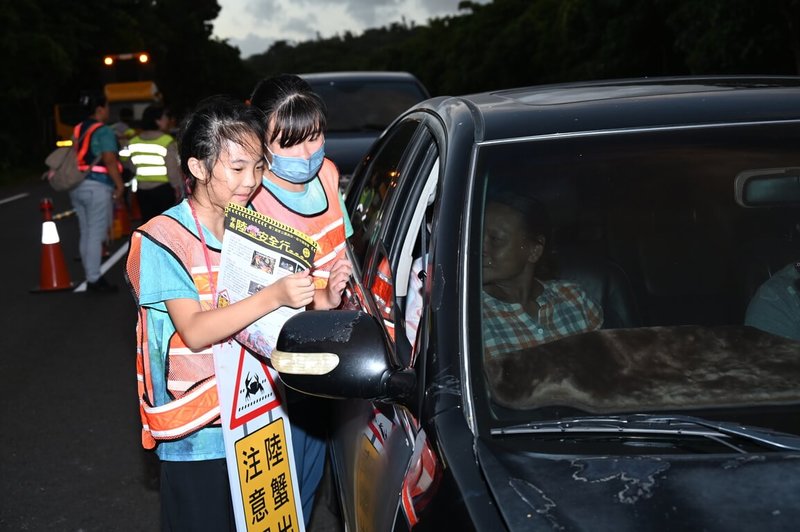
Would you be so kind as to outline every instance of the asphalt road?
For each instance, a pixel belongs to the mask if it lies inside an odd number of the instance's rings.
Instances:
[[[72,209],[67,193],[54,193],[47,184],[36,181],[18,186],[0,188],[0,277],[3,281],[2,332],[0,336],[0,428],[0,531],[159,531],[159,508],[154,455],[141,449],[135,373],[135,303],[123,279],[124,256],[107,270],[106,279],[120,286],[119,293],[103,295],[71,291],[40,293],[30,292],[39,285],[42,226],[41,198],[52,198],[54,215]],[[56,221],[61,247],[72,282],[79,288],[85,279],[78,257],[78,223],[73,215]],[[336,515],[327,509],[331,504],[331,483],[319,490],[310,532],[337,532],[342,528]],[[127,244],[127,236],[112,243],[112,257]]]
[[[140,447],[135,374],[135,306],[129,291],[124,286],[121,260],[109,269],[106,278],[122,287],[118,293],[109,295],[68,292],[30,293],[39,283],[42,217],[39,207],[41,197],[51,196],[57,213],[71,208],[67,195],[53,193],[46,184],[36,182],[23,186],[0,189],[0,275],[3,281],[2,334],[0,338],[0,409],[2,452],[0,456],[0,530],[65,531],[158,531],[158,492],[147,488],[146,452]],[[67,268],[75,285],[84,281],[81,265],[76,261],[78,232],[75,216],[56,221]],[[113,244],[115,250],[126,242],[121,238]]]

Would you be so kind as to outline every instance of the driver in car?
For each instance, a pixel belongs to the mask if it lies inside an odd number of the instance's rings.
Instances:
[[[530,348],[571,335],[599,329],[603,321],[602,308],[576,283],[552,279],[553,261],[546,249],[550,227],[549,220],[543,205],[532,198],[516,194],[491,195],[486,204],[482,261],[483,283],[483,318],[484,356],[490,358],[511,352]]]

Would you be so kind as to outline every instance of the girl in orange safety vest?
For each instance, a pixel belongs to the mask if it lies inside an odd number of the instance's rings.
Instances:
[[[250,98],[250,104],[264,111],[267,120],[265,141],[267,169],[261,187],[252,200],[252,205],[256,210],[312,237],[319,245],[313,264],[312,273],[317,291],[313,306],[317,309],[337,308],[341,302],[341,295],[353,269],[345,254],[346,238],[353,233],[339,190],[339,173],[333,162],[324,157],[324,132],[326,125],[326,111],[324,102],[303,79],[297,76],[285,74],[263,80],[257,84]]]
[[[312,308],[319,310],[335,308],[341,304],[343,291],[353,269],[346,257],[346,238],[353,233],[339,190],[339,175],[335,165],[324,157],[324,133],[326,125],[326,109],[323,101],[303,79],[293,75],[281,75],[259,81],[250,98],[251,105],[264,111],[266,116],[265,155],[267,167],[259,190],[253,198],[252,206],[258,211],[312,237],[318,244],[311,271],[316,289]],[[308,516],[313,504],[312,486],[317,486],[323,474],[326,421],[325,406],[287,390],[293,445],[301,440],[304,454],[294,453],[298,474],[304,481],[301,492],[303,511]]]
[[[188,198],[140,227],[132,236],[126,274],[138,305],[137,364],[144,447],[154,448],[161,461],[161,488],[162,524],[165,529],[206,530],[235,530],[221,428],[218,423],[219,407],[211,345],[226,339],[264,315],[283,305],[299,309],[311,303],[316,291],[308,270],[286,276],[243,300],[216,309],[216,283],[224,225],[224,209],[229,202],[245,206],[259,187],[265,164],[262,145],[264,117],[257,109],[223,96],[204,101],[182,126],[179,142],[181,169],[187,178]]]

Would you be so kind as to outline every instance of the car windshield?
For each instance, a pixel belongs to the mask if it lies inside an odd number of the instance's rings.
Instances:
[[[357,80],[349,81],[332,81],[310,80],[311,87],[326,101],[328,115],[327,132],[367,132],[379,133],[404,111],[427,97],[418,85],[411,81],[400,80],[390,81]]]
[[[800,206],[797,202],[800,159],[797,128],[751,124],[707,129],[682,129],[543,139],[522,139],[479,146],[475,171],[481,220],[473,224],[472,240],[481,253],[472,255],[476,283],[469,292],[469,324],[478,324],[470,334],[473,388],[485,391],[491,427],[580,416],[668,411],[764,425],[798,434],[796,407],[800,402]],[[790,409],[795,414],[769,416]]]

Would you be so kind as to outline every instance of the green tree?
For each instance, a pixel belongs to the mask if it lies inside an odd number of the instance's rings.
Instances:
[[[0,135],[0,169],[27,161],[41,161],[50,148],[53,103],[76,101],[80,89],[99,88],[104,80],[100,61],[105,54],[147,50],[153,57],[155,79],[168,105],[180,114],[208,95],[225,92],[245,98],[258,78],[284,72],[304,72],[334,70],[406,70],[420,78],[433,94],[457,94],[543,83],[622,77],[697,74],[800,74],[800,0],[768,0],[758,3],[747,0],[496,0],[485,5],[463,0],[456,15],[434,18],[423,24],[397,22],[356,35],[348,32],[326,39],[319,38],[297,43],[279,40],[262,53],[242,61],[236,48],[212,36],[213,22],[221,10],[217,0],[84,0],[66,5],[60,0],[20,0],[0,3],[1,44],[4,52],[0,57],[0,109],[5,119]]]
[[[155,80],[169,105],[180,112],[193,106],[200,98],[217,93],[229,93],[245,96],[256,78],[240,59],[238,49],[211,37],[212,23],[220,9],[217,0],[84,0],[67,4],[59,0],[21,0],[0,3],[0,21],[4,30],[0,37],[3,53],[0,57],[0,65],[4,74],[0,80],[0,105],[6,124],[0,131],[0,169],[26,163],[40,163],[52,147],[53,104],[76,102],[81,89],[100,89],[104,82],[103,55],[142,51],[150,51],[155,67]]]
[[[192,107],[201,99],[214,94],[225,93],[245,98],[254,83],[255,76],[242,62],[237,49],[212,37],[213,21],[218,15],[220,8],[217,0],[157,0],[148,14],[148,19],[142,23],[147,48],[153,53],[156,69],[156,81],[168,104],[180,115]]]
[[[778,74],[800,74],[800,0],[769,0],[762,2],[753,2],[746,0],[686,0],[675,5],[665,0],[663,4],[673,6],[667,22],[676,34],[674,46],[685,55],[691,73],[714,74],[740,74],[755,73]]]
[[[43,135],[42,127],[49,110],[47,103],[55,97],[55,87],[67,80],[73,73],[73,65],[70,56],[60,43],[52,37],[51,26],[44,10],[35,2],[5,2],[0,5],[0,25],[4,30],[0,35],[0,71],[4,72],[0,80],[0,113],[4,118],[4,125],[0,132],[0,170],[7,170],[9,166],[25,160],[28,152],[42,150],[42,143],[35,140]]]

